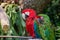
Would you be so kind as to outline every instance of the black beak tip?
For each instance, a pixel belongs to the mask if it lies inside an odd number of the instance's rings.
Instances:
[[[30,17],[27,15],[25,15],[25,18]]]

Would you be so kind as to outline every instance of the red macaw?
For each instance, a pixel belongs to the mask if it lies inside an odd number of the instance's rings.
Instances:
[[[54,32],[53,31],[50,26],[51,26],[50,23],[49,17],[47,15],[43,14],[41,14],[37,16],[35,10],[31,9],[26,9],[22,11],[22,16],[25,21],[26,19],[26,30],[29,34],[31,36],[34,38],[42,38],[44,40],[55,40]]]
[[[41,16],[37,16],[36,13],[36,11],[32,9],[26,9],[22,11],[22,16],[25,21],[26,19],[26,31],[29,33],[30,37],[31,35],[34,39],[35,37],[40,38],[40,34],[38,33],[36,29],[37,29],[38,25],[36,23],[36,26],[34,21],[39,18],[41,18]]]
[[[26,9],[21,12],[23,13],[22,15],[23,15],[24,20],[26,18],[26,30],[29,33],[30,36],[32,36],[34,38],[35,37],[35,33],[34,33],[34,19],[36,15],[36,12],[33,9]],[[26,15],[24,19],[24,14]],[[26,18],[27,17],[27,18]]]

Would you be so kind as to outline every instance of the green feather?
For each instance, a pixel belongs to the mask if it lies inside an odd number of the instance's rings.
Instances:
[[[40,33],[43,39],[44,40],[55,40],[55,37],[53,29],[52,30],[50,20],[48,16],[44,14],[39,14],[39,16],[42,16],[44,21],[43,24],[42,23],[39,27],[40,29]]]

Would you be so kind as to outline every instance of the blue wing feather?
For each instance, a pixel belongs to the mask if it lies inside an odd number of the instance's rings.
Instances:
[[[35,20],[34,25],[34,29],[36,37],[37,38],[41,38],[41,36],[38,32],[37,29],[38,31],[38,26]]]

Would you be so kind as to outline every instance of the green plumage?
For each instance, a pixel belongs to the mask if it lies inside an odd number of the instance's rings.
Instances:
[[[40,24],[39,29],[39,31],[41,35],[43,40],[56,40],[55,37],[53,29],[52,29],[50,20],[48,16],[44,14],[39,14],[39,16],[43,16],[43,20],[44,20],[43,24]]]

